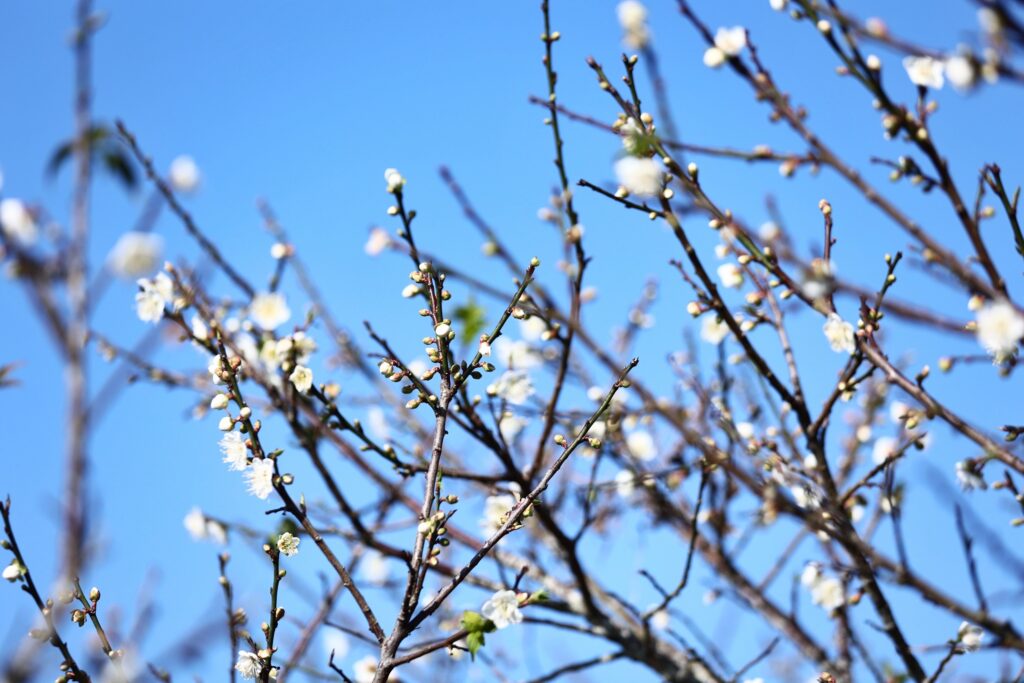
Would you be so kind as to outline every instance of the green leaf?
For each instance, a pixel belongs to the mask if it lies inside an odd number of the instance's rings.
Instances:
[[[471,633],[480,632],[484,632],[489,621],[480,614],[472,611],[465,611],[461,619],[461,627]]]
[[[485,638],[483,632],[475,631],[477,632],[472,632],[468,635],[466,640],[468,649],[471,655],[471,658],[475,660],[475,656],[477,652],[485,643]]]
[[[456,307],[453,313],[453,320],[457,321],[457,326],[460,331],[460,336],[464,344],[468,344],[476,341],[484,327],[486,320],[486,312],[484,308],[478,304],[471,298],[468,303]]]

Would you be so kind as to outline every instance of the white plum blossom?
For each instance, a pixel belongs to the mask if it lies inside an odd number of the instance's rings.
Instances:
[[[975,67],[971,59],[963,55],[955,55],[948,58],[944,63],[944,71],[946,76],[954,88],[961,91],[969,90],[975,83],[977,79],[977,75]]]
[[[385,170],[384,175],[389,193],[394,193],[402,188],[406,182],[405,178],[394,168],[389,168]]]
[[[176,191],[186,193],[194,191],[198,187],[200,180],[200,172],[198,167],[193,158],[187,155],[182,155],[175,158],[170,165],[169,174],[169,179],[172,186]]]
[[[717,272],[719,279],[724,287],[731,288],[738,288],[743,284],[744,280],[743,272],[736,264],[730,263],[725,263],[718,267]]]
[[[501,364],[508,368],[520,370],[528,370],[537,366],[543,362],[543,358],[528,342],[521,340],[512,340],[506,337],[499,337],[491,346],[492,356]]]
[[[702,340],[713,345],[718,345],[729,335],[730,331],[729,327],[724,321],[720,321],[715,313],[710,313],[704,317],[702,324],[700,336]]]
[[[1008,301],[1002,300],[985,305],[976,312],[977,332],[977,339],[989,354],[993,356],[996,362],[1001,362],[1012,356],[1016,349],[1019,341],[1024,335],[1024,317]]]
[[[0,226],[7,237],[23,247],[31,246],[36,240],[38,236],[38,230],[34,216],[21,200],[12,198],[7,198],[0,201]]]
[[[487,387],[487,394],[496,396],[514,405],[523,405],[535,392],[532,381],[527,373],[517,370],[510,370],[503,373],[498,380]]]
[[[632,496],[636,489],[637,479],[633,472],[626,470],[620,470],[614,478],[616,491],[620,497],[628,498]]]
[[[16,560],[12,560],[10,564],[5,567],[2,572],[2,578],[10,582],[13,582],[19,579],[22,575],[22,570],[21,566]]]
[[[710,68],[719,68],[726,60],[726,55],[719,47],[712,46],[706,50],[703,56],[703,61],[704,65]]]
[[[965,652],[975,652],[981,648],[984,635],[984,630],[978,626],[963,620],[958,629],[957,640]]]
[[[525,419],[510,413],[505,413],[500,419],[498,425],[502,438],[507,442],[513,441],[522,431],[529,422]]]
[[[332,652],[335,659],[340,661],[346,656],[350,648],[350,642],[346,635],[342,632],[335,629],[322,630],[322,642],[325,657],[330,657]]]
[[[769,0],[770,7],[776,11],[783,11],[787,8],[788,0]]]
[[[360,567],[362,574],[370,583],[378,586],[386,583],[389,577],[391,568],[385,556],[381,553],[377,551],[370,551],[365,556]]]
[[[821,566],[815,562],[808,562],[801,574],[800,581],[805,588],[811,589],[822,577]]]
[[[769,221],[762,224],[759,229],[758,234],[761,240],[766,242],[770,242],[778,238],[781,233],[781,231],[778,224],[773,221]]]
[[[137,283],[140,289],[135,296],[137,315],[141,321],[154,323],[158,322],[163,318],[165,307],[173,302],[174,294],[174,284],[167,274],[160,272],[152,280],[144,278],[138,280]]]
[[[956,476],[961,486],[964,491],[977,490],[982,490],[987,488],[987,484],[974,464],[970,461],[958,461],[955,466]]]
[[[881,464],[898,451],[898,443],[896,439],[892,437],[879,437],[873,446],[872,459],[876,465]]]
[[[254,296],[249,307],[249,317],[261,328],[265,330],[273,330],[290,319],[291,312],[287,305],[285,298],[282,294],[274,292],[272,293],[259,293]]]
[[[392,240],[388,232],[382,228],[378,227],[374,227],[370,231],[367,241],[364,246],[365,253],[371,256],[375,256],[380,254],[391,245]]]
[[[219,447],[223,456],[222,462],[228,464],[229,470],[236,471],[243,471],[247,466],[247,448],[241,434],[238,432],[232,431],[225,434],[219,442]]]
[[[842,584],[837,578],[822,578],[815,583],[811,589],[812,599],[813,602],[829,612],[837,609],[845,604],[845,592]]]
[[[510,625],[521,623],[523,616],[519,608],[519,599],[517,593],[512,590],[499,590],[489,599],[483,603],[481,610],[482,615],[493,622],[497,629],[503,629]]]
[[[183,523],[186,529],[193,540],[201,540],[210,539],[222,545],[227,543],[227,535],[226,530],[223,525],[216,521],[205,516],[201,509],[197,507],[193,507],[185,517]]]
[[[298,364],[306,364],[311,354],[317,350],[317,343],[303,331],[298,331],[293,334],[279,339],[273,347],[276,363],[280,364],[292,360]]]
[[[297,365],[289,376],[289,379],[299,393],[307,393],[313,385],[313,373],[308,367],[301,365]]]
[[[639,430],[631,433],[627,436],[626,441],[628,447],[633,456],[642,461],[650,461],[656,456],[657,452],[656,446],[652,436],[648,431]]]
[[[108,269],[117,276],[128,279],[137,278],[156,269],[159,264],[163,247],[163,239],[158,235],[133,231],[122,234],[112,249],[107,259]]]
[[[669,612],[665,609],[660,609],[651,615],[651,625],[657,630],[665,630],[670,624],[671,618]]]
[[[278,537],[277,542],[277,548],[280,553],[286,556],[293,556],[297,554],[300,541],[300,539],[289,532],[285,532]]]
[[[262,668],[262,660],[254,653],[240,650],[234,667],[239,673],[243,679],[256,679]]]
[[[843,352],[852,354],[855,350],[854,332],[852,324],[843,320],[839,315],[833,313],[828,316],[827,322],[823,325],[823,331],[829,343],[832,350],[838,353]]]
[[[903,59],[903,64],[911,81],[918,86],[936,89],[942,89],[944,82],[943,69],[943,61],[927,56],[908,56]]]
[[[375,677],[378,664],[378,660],[372,656],[366,656],[357,661],[353,666],[354,679],[355,683],[372,683]]]
[[[728,56],[736,56],[740,54],[747,45],[747,32],[745,28],[741,26],[737,26],[729,28],[720,27],[715,34],[714,42],[716,47]]]
[[[619,22],[624,32],[624,42],[633,49],[643,49],[649,41],[649,30],[647,24],[647,9],[642,3],[635,0],[625,0],[617,5],[617,13]]]
[[[499,530],[506,520],[507,513],[516,505],[517,501],[513,495],[509,494],[488,496],[485,501],[483,515],[479,523],[482,531],[489,536],[493,535]]]
[[[274,463],[271,458],[253,459],[251,464],[245,471],[243,475],[246,481],[248,488],[248,493],[262,500],[266,500],[273,490],[274,468]]]
[[[619,184],[631,194],[643,197],[652,197],[661,193],[663,181],[663,170],[660,164],[653,159],[628,156],[620,159],[616,162],[614,168]]]

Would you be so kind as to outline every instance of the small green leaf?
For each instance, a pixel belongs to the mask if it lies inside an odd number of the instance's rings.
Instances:
[[[483,632],[489,620],[485,619],[481,614],[471,611],[465,611],[461,619],[461,626],[470,633]]]
[[[471,655],[471,658],[475,660],[475,656],[477,652],[485,643],[485,638],[483,632],[475,631],[477,632],[472,632],[468,635],[466,640],[468,649]]]
[[[467,304],[456,307],[453,313],[453,320],[457,321],[463,343],[467,344],[476,341],[484,327],[486,320],[486,312],[484,308],[478,304],[471,298]]]

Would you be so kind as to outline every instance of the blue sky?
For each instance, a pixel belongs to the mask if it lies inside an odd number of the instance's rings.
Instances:
[[[557,292],[558,237],[535,216],[556,182],[549,131],[527,97],[545,89],[538,3],[175,2],[101,2],[110,19],[95,41],[96,118],[124,120],[160,168],[180,153],[192,154],[204,172],[201,190],[186,203],[206,232],[258,283],[271,275],[268,238],[255,207],[258,196],[269,199],[345,326],[358,332],[364,319],[405,348],[415,348],[420,332],[401,342],[400,331],[417,321],[414,306],[398,297],[409,266],[400,257],[367,258],[361,249],[370,226],[388,224],[382,169],[395,165],[409,180],[407,201],[417,209],[420,244],[506,287],[506,273],[479,258],[479,241],[438,178],[437,167],[445,163],[522,260],[537,254],[546,262],[542,277]],[[82,583],[100,585],[130,623],[140,591],[151,590],[160,604],[144,653],[156,659],[193,624],[217,615],[216,548],[190,542],[180,522],[192,504],[232,519],[260,520],[262,508],[218,462],[214,424],[189,420],[186,397],[140,383],[126,391],[93,436],[91,484],[101,554]],[[3,194],[41,203],[61,222],[67,220],[69,175],[45,180],[46,159],[72,129],[69,3],[20,1],[0,7],[0,88],[9,95],[0,113]],[[20,361],[21,386],[0,392],[6,458],[0,493],[11,491],[23,546],[38,577],[52,576],[63,457],[61,366],[18,286],[6,279],[0,286],[0,317],[11,327],[0,339],[0,362]],[[702,2],[694,3],[712,26],[745,23],[778,81],[811,111],[810,124],[934,234],[960,248],[965,243],[952,214],[937,195],[923,196],[905,184],[888,186],[885,169],[867,163],[871,155],[900,155],[903,146],[883,140],[877,114],[854,82],[834,76],[834,60],[815,33],[770,10],[767,2]],[[649,277],[661,281],[656,327],[640,340],[641,375],[663,392],[671,387],[663,360],[695,326],[682,311],[690,297],[667,260],[681,254],[667,230],[580,190],[577,201],[594,261],[587,277],[600,293],[586,315],[593,330],[609,339]],[[767,219],[763,198],[774,194],[801,248],[821,244],[818,198],[830,198],[837,221],[836,261],[841,274],[871,287],[884,275],[882,254],[907,247],[906,236],[829,173],[787,181],[772,167],[699,158],[707,191],[754,226]],[[764,142],[780,150],[804,151],[731,74],[703,67],[701,43],[668,2],[651,3],[652,25],[679,127],[687,141],[747,148]],[[1013,116],[1021,91],[1009,85],[965,96],[943,89],[931,130],[965,188],[972,188],[981,164],[998,160],[1011,184],[1024,176]],[[561,102],[610,122],[616,114],[583,61],[591,54],[617,75],[621,48],[613,2],[555,1],[553,25],[564,36],[555,49]],[[953,463],[975,452],[937,427],[935,445],[903,470],[916,483],[936,472],[951,488],[940,497],[919,486],[907,520],[911,558],[945,586],[965,586],[962,559],[952,537]],[[911,0],[899,3],[864,0],[855,7],[861,17],[880,12],[895,32],[947,49],[971,37],[977,24],[969,2]],[[989,429],[1019,417],[1019,395],[991,369],[972,367],[970,372],[932,378],[938,395],[965,396],[957,406]],[[149,191],[128,195],[106,178],[96,184],[90,259],[97,265],[139,213]],[[771,637],[767,628],[726,605],[701,613],[701,589],[685,596],[679,607],[719,636],[736,665]],[[610,183],[618,141],[576,124],[564,123],[569,177]],[[606,579],[640,601],[646,593],[637,568],[652,565],[671,575],[678,558],[663,556],[664,532],[652,532],[635,554],[612,551]],[[132,313],[132,283],[118,283],[95,311],[94,326],[129,344],[147,332]],[[975,347],[896,324],[886,344],[914,366]],[[807,377],[833,377],[842,362],[822,344],[819,320],[806,315],[793,323],[794,344]],[[964,298],[905,267],[896,293],[966,319]],[[957,626],[898,594],[895,602],[915,628],[916,644],[940,644]],[[235,540],[240,599],[255,612],[265,595],[259,558]],[[1015,291],[1020,269],[1005,227],[998,219],[986,226],[986,238]],[[0,591],[0,635],[11,643],[27,622],[29,605],[12,591]],[[170,259],[197,255],[180,225],[164,214],[159,224]],[[880,50],[893,91],[909,102],[914,93],[895,56]],[[779,539],[771,534],[746,554],[751,567],[766,567]],[[1019,592],[1019,584],[986,561],[986,586]],[[1001,533],[1010,513],[1000,505],[972,500]],[[999,659],[981,654],[961,667],[983,676],[995,673]],[[309,586],[325,566],[309,551],[299,557]],[[159,356],[169,364],[198,366],[195,354],[179,348]],[[692,220],[695,238],[708,256],[715,236]],[[539,673],[550,655],[541,641],[539,661],[515,670]],[[624,665],[594,673],[591,680],[620,680]],[[194,669],[216,681],[221,659]],[[825,381],[810,389],[815,405],[830,387]],[[94,387],[110,371],[95,358]],[[712,588],[715,580],[698,567],[698,584]],[[293,281],[288,283],[294,311],[302,308]],[[594,546],[593,558],[611,550]]]

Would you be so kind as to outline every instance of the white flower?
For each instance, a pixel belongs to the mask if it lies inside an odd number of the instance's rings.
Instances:
[[[503,336],[496,340],[491,347],[491,352],[498,363],[512,369],[527,370],[542,364],[543,358],[528,342],[521,340],[512,340]]]
[[[617,6],[617,13],[619,22],[624,32],[624,42],[629,46],[635,49],[641,49],[647,45],[649,38],[649,31],[646,23],[647,19],[647,10],[643,4],[635,0],[626,0]]]
[[[254,653],[240,650],[234,667],[239,673],[243,679],[255,679],[259,674],[262,668],[262,660]]]
[[[502,526],[506,520],[507,513],[516,505],[517,501],[513,495],[508,494],[500,495],[488,496],[485,501],[483,515],[479,523],[481,530],[489,536],[495,534]]]
[[[821,568],[819,564],[815,562],[808,562],[801,574],[800,581],[803,586],[809,589],[813,588],[822,577]]]
[[[517,593],[512,590],[499,590],[489,599],[483,603],[481,610],[482,615],[493,622],[498,629],[503,629],[509,625],[521,623],[523,616],[519,608],[519,599]]]
[[[670,624],[670,615],[668,611],[662,608],[651,615],[651,625],[657,630],[665,630]]]
[[[265,330],[273,330],[285,322],[290,318],[291,312],[286,303],[285,298],[281,293],[260,293],[254,296],[249,306],[249,317],[260,327]]]
[[[353,670],[355,683],[372,683],[376,674],[378,664],[378,660],[372,656],[367,656],[354,663]]]
[[[254,459],[251,464],[245,471],[243,475],[246,481],[248,488],[248,492],[261,500],[265,500],[273,490],[274,468],[274,461],[270,458],[265,458],[261,459]]]
[[[703,61],[704,65],[710,68],[719,68],[726,60],[726,55],[719,47],[712,46],[706,50],[703,56]]]
[[[716,47],[728,56],[735,56],[739,55],[747,44],[747,33],[745,28],[741,26],[737,26],[730,28],[722,27],[717,30],[714,41]]]
[[[192,336],[197,340],[204,341],[208,338],[209,330],[205,322],[198,315],[194,315],[191,319],[190,324]]]
[[[842,584],[837,578],[823,578],[816,582],[811,589],[812,597],[812,601],[820,606],[827,611],[831,612],[845,604],[845,596]]]
[[[713,313],[710,313],[703,318],[701,333],[701,337],[704,341],[714,345],[720,344],[729,334],[730,330],[727,324],[723,321],[719,321],[717,316]]]
[[[784,11],[788,4],[788,0],[769,0],[770,7],[776,11]]]
[[[897,452],[898,444],[897,440],[892,437],[881,437],[876,440],[873,448],[872,457],[874,463],[879,464],[883,463],[891,456]]]
[[[903,59],[903,64],[911,81],[916,85],[936,89],[941,89],[944,83],[942,61],[926,56],[908,56]]]
[[[350,648],[349,640],[343,632],[333,629],[322,630],[323,634],[322,641],[325,657],[328,657],[333,653],[336,660],[340,661],[346,656]]]
[[[193,507],[185,517],[183,521],[184,526],[193,540],[204,540],[209,538],[220,544],[225,544],[227,540],[226,530],[222,524],[205,516],[199,507]]]
[[[276,260],[280,260],[288,256],[291,250],[291,248],[287,244],[280,242],[276,242],[271,246],[270,253],[271,257]]]
[[[736,264],[730,263],[726,263],[718,266],[717,273],[719,278],[723,286],[729,288],[739,288],[744,282],[743,272]]]
[[[277,542],[278,551],[285,556],[293,556],[297,554],[300,541],[301,540],[289,532],[285,532],[278,537]]]
[[[832,350],[836,352],[844,352],[852,354],[855,350],[854,333],[853,326],[834,313],[829,315],[827,320],[823,327],[823,331],[829,343]]]
[[[183,155],[174,159],[170,165],[169,176],[170,183],[175,190],[186,193],[194,191],[198,187],[200,180],[200,170],[191,156]]]
[[[975,68],[971,60],[965,56],[961,55],[956,55],[947,59],[944,64],[945,75],[953,86],[957,89],[962,91],[970,89],[975,83],[977,76]]]
[[[498,425],[502,438],[507,442],[513,441],[522,431],[529,422],[525,419],[510,413],[505,413],[500,419]]]
[[[619,183],[629,192],[634,195],[652,197],[660,194],[662,190],[663,170],[659,163],[649,158],[641,158],[628,156],[618,160],[615,164],[614,169]]]
[[[14,198],[8,198],[0,201],[0,226],[7,237],[24,247],[30,246],[36,241],[38,234],[35,218],[22,201]]]
[[[958,629],[957,640],[966,652],[974,652],[980,649],[984,635],[984,630],[978,626],[969,623],[963,620]]]
[[[394,193],[403,187],[406,181],[402,175],[395,168],[389,168],[385,170],[384,175],[387,185],[387,191],[390,193]]]
[[[2,578],[12,583],[22,576],[22,572],[20,564],[15,559],[10,564],[3,569],[2,574]]]
[[[376,551],[370,551],[365,556],[361,566],[361,570],[363,574],[370,583],[376,585],[382,585],[386,583],[390,574],[390,565],[384,555]]]
[[[368,239],[364,246],[365,253],[371,256],[377,256],[390,246],[392,241],[390,236],[387,231],[379,227],[375,227],[370,230]]]
[[[772,221],[769,221],[762,224],[759,229],[758,234],[761,240],[766,242],[770,242],[778,238],[781,232],[778,224]]]
[[[514,405],[523,405],[535,392],[532,381],[527,373],[517,370],[510,370],[503,373],[496,382],[488,386],[487,393],[493,396],[497,396]]]
[[[307,393],[313,385],[313,373],[308,367],[301,365],[297,365],[289,376],[289,379],[295,387],[301,393]]]
[[[1017,343],[1024,335],[1024,318],[1008,301],[1002,300],[984,306],[976,312],[977,328],[977,339],[987,352],[995,358],[996,362],[1000,362],[1012,356],[1017,347]]]
[[[653,438],[649,432],[645,431],[635,431],[628,435],[626,442],[629,449],[633,456],[642,461],[648,461],[654,458],[657,454],[657,450]]]
[[[532,316],[524,320],[520,321],[519,325],[520,331],[524,339],[531,341],[539,341],[543,339],[543,335],[548,329],[547,323],[540,316]]]
[[[223,457],[222,462],[228,464],[229,470],[236,471],[244,471],[248,465],[247,458],[247,448],[239,432],[232,431],[225,434],[219,442],[219,446]]]
[[[975,490],[982,490],[987,488],[986,482],[972,462],[966,461],[958,461],[955,466],[957,478],[961,486],[964,491]]]
[[[199,507],[193,507],[185,517],[183,521],[185,527],[191,537],[195,540],[201,540],[206,537],[206,518]]]
[[[110,270],[116,275],[123,278],[136,278],[157,268],[159,264],[163,247],[163,239],[158,235],[139,232],[128,232],[121,235],[108,256],[107,263]]]
[[[621,496],[628,499],[634,492],[636,487],[636,477],[630,470],[620,470],[615,477],[616,492]]]
[[[143,278],[136,281],[140,289],[135,296],[137,316],[144,322],[151,322],[155,323],[161,320],[164,314],[165,307],[173,302],[174,292],[173,282],[165,273],[160,272],[151,280]]]

